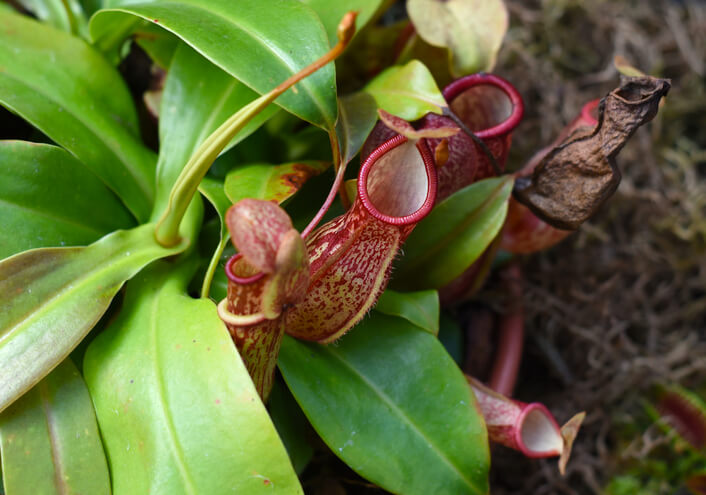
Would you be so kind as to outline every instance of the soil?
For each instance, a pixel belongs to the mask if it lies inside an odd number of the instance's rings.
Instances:
[[[588,413],[564,478],[559,475],[555,461],[528,460],[506,448],[493,449],[492,494],[602,494],[605,483],[636,455],[646,456],[650,448],[623,448],[621,429],[643,410],[643,401],[651,399],[656,383],[677,383],[697,390],[706,384],[706,102],[706,4],[702,2],[652,1],[532,1],[508,0],[512,22],[495,71],[515,83],[526,101],[526,118],[513,136],[511,163],[517,167],[538,148],[551,142],[563,126],[577,115],[582,104],[603,95],[619,83],[612,57],[621,55],[647,74],[672,78],[672,89],[656,120],[638,132],[617,158],[624,178],[616,194],[593,219],[559,245],[543,253],[521,258],[525,278],[526,346],[515,395],[519,400],[544,402],[562,423],[582,409]],[[491,282],[478,298],[497,305],[501,284]],[[637,437],[633,444],[645,443],[648,439]]]

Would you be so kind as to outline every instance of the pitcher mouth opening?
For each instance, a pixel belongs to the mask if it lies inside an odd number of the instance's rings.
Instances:
[[[400,226],[416,223],[426,216],[434,206],[437,190],[437,174],[434,160],[424,139],[414,142],[401,135],[397,135],[375,149],[362,164],[358,184],[358,195],[364,207],[372,216],[385,223]]]
[[[451,83],[444,89],[443,94],[451,109],[479,138],[484,139],[505,135],[513,131],[522,119],[524,112],[524,104],[521,96],[512,84],[497,75],[480,73],[463,77]]]
[[[252,275],[247,276],[243,277],[236,275],[233,271],[233,265],[243,257],[243,253],[237,253],[229,258],[225,266],[225,272],[227,277],[230,281],[239,285],[249,285],[254,283],[262,279],[265,275],[265,273],[261,271]]]

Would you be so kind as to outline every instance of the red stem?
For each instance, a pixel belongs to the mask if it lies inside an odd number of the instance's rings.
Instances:
[[[490,388],[503,395],[510,397],[513,392],[517,378],[523,349],[524,331],[524,310],[522,302],[522,273],[518,264],[512,264],[504,270],[503,276],[506,278],[507,292],[511,295],[513,307],[509,313],[501,317],[499,324],[499,340],[489,382]]]

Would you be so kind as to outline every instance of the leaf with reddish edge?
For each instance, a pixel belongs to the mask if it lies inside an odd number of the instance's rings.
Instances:
[[[420,61],[412,60],[407,65],[390,67],[373,79],[363,90],[374,97],[378,107],[405,120],[412,121],[419,119],[429,112],[439,114],[448,106],[428,69]]]
[[[123,23],[127,19],[143,19],[174,33],[210,61],[260,94],[265,94],[279,82],[285,80],[316,60],[328,50],[329,42],[323,27],[315,13],[303,3],[287,0],[239,0],[236,9],[230,0],[170,0],[137,2],[125,0],[113,3],[110,9],[102,9],[91,18],[89,28],[92,40],[100,39],[114,30],[115,23]],[[337,117],[335,67],[331,64],[296,85],[296,93],[290,90],[277,99],[277,104],[299,117],[327,130],[333,129]]]
[[[437,205],[427,217],[421,221],[409,238],[405,246],[405,256],[399,259],[393,282],[393,287],[404,287],[408,289],[441,288],[460,275],[481,255],[499,232],[504,222],[508,203],[513,184],[512,177],[504,176],[483,180],[461,189]]]
[[[210,494],[232,493],[259,494],[301,494],[302,490],[283,446],[212,302],[206,299],[193,299],[185,291],[194,270],[195,263],[184,260],[185,264],[159,262],[139,274],[126,288],[126,295],[120,315],[89,346],[84,359],[84,373],[94,403],[110,464],[115,494],[177,493]]]
[[[508,12],[502,0],[408,0],[407,7],[409,16],[417,31],[422,38],[433,46],[449,48],[449,63],[452,74],[457,77],[472,73],[492,70],[504,36],[508,26]]]
[[[4,296],[0,308],[0,388],[0,412],[45,376],[69,354],[100,318],[123,283],[152,261],[183,251],[193,239],[194,231],[183,232],[183,242],[171,248],[163,248],[154,239],[154,224],[146,224],[128,231],[116,231],[87,247],[75,248],[45,248],[27,251],[3,260],[0,264],[0,291]],[[201,210],[193,206],[186,216],[200,220]],[[186,218],[184,224],[191,226],[192,221]]]
[[[382,109],[378,109],[378,114],[382,122],[389,128],[397,133],[405,136],[410,139],[433,138],[448,138],[458,133],[460,129],[454,126],[442,126],[430,128],[424,128],[416,129],[407,121],[391,114]]]
[[[405,320],[374,312],[335,346],[322,346],[285,337],[280,354],[279,367],[290,389],[315,429],[335,454],[363,477],[391,492],[410,495],[449,494],[484,494],[488,492],[487,479],[489,456],[486,434],[471,391],[458,368],[436,337]]]
[[[12,494],[41,494],[52,495],[75,494],[107,495],[111,494],[108,468],[91,399],[83,379],[72,362],[66,359],[28,392],[0,415],[0,450],[5,491]]]
[[[380,297],[374,309],[380,313],[403,318],[420,328],[427,331],[436,336],[439,331],[439,322],[440,308],[438,292],[434,290],[421,291],[415,292],[397,292],[387,288]]]
[[[241,200],[247,198],[262,199],[282,203],[298,191],[308,179],[322,173],[329,168],[330,163],[321,161],[303,161],[301,162],[278,165],[260,164],[248,164],[237,167],[230,171],[226,177],[224,187],[225,193],[233,204]]]

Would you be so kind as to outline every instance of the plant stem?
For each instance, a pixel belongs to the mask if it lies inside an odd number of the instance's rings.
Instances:
[[[337,58],[344,50],[351,39],[355,30],[355,22],[356,12],[349,12],[343,17],[338,30],[339,42],[322,57],[299,72],[290,77],[271,91],[242,108],[233,115],[208,137],[191,157],[179,176],[171,192],[167,208],[155,228],[155,238],[160,245],[167,247],[177,244],[180,240],[179,227],[184,214],[200,183],[213,162],[228,143],[247,123],[278,97],[295,84]]]

